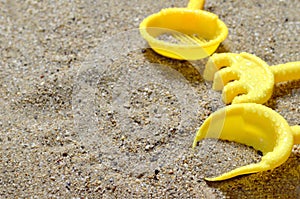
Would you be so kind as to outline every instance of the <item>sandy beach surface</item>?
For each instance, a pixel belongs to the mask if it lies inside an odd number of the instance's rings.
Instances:
[[[185,7],[189,1],[177,0],[165,1],[111,0],[55,0],[49,1],[27,0],[1,0],[0,5],[0,143],[1,147],[0,172],[0,198],[300,198],[300,145],[295,145],[288,160],[276,169],[238,177],[219,182],[207,182],[203,178],[215,176],[237,167],[259,161],[262,156],[251,147],[231,142],[209,139],[202,140],[196,148],[192,149],[193,139],[198,128],[210,114],[225,106],[221,99],[221,93],[212,90],[210,82],[206,82],[202,77],[206,59],[193,62],[173,60],[159,55],[152,51],[140,35],[138,29],[139,23],[147,16],[169,7]],[[228,25],[229,35],[216,52],[253,53],[271,65],[300,60],[300,0],[271,0],[267,1],[253,0],[207,0],[204,9],[217,15]],[[273,96],[265,105],[275,110],[285,118],[290,125],[300,125],[300,80],[275,84]]]

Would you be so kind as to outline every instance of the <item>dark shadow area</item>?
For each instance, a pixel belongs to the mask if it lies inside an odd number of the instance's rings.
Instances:
[[[199,82],[203,82],[204,80],[202,77],[201,73],[202,72],[197,70],[194,66],[205,69],[204,68],[206,61],[206,59],[200,60],[196,62],[192,62],[185,60],[179,60],[168,58],[157,53],[150,48],[149,48],[141,50],[146,58],[147,59],[152,63],[161,64],[169,67],[179,72],[191,83]]]
[[[300,80],[293,80],[295,81],[291,81],[275,84],[274,87],[273,94],[271,98],[267,101],[265,105],[273,109],[277,108],[277,101],[280,97],[281,98],[288,96],[286,97],[293,95],[294,90],[299,89],[300,89]]]

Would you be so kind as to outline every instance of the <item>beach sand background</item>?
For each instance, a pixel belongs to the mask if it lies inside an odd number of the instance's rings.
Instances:
[[[172,60],[154,53],[140,36],[137,29],[140,22],[147,16],[168,7],[186,7],[187,1],[180,0],[162,1],[81,0],[59,1],[0,1],[0,141],[1,147],[0,198],[227,198],[300,198],[300,145],[295,145],[289,159],[281,166],[273,170],[239,177],[220,182],[207,182],[202,178],[220,174],[236,167],[258,161],[260,157],[256,151],[246,146],[224,141],[210,140],[202,140],[194,151],[191,147],[196,131],[205,119],[213,112],[224,106],[220,98],[220,93],[212,91],[210,82],[203,81],[202,74],[206,59],[194,62]],[[298,0],[271,0],[267,1],[251,0],[207,0],[204,9],[218,15],[229,27],[229,35],[216,52],[253,53],[271,65],[300,60],[300,43],[299,39],[300,27],[300,4]],[[265,104],[278,112],[292,125],[300,124],[300,80],[275,85],[273,97]]]

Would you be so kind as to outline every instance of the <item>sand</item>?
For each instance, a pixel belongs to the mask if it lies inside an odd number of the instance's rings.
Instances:
[[[202,75],[206,59],[194,62],[172,60],[161,56],[153,52],[139,34],[137,28],[143,18],[166,7],[184,7],[188,2],[178,0],[168,1],[110,1],[106,0],[90,1],[38,1],[30,0],[25,2],[21,1],[0,1],[0,139],[1,149],[0,198],[296,198],[300,196],[300,145],[295,145],[289,159],[281,166],[273,170],[239,177],[219,182],[205,182],[204,177],[215,176],[239,166],[259,161],[261,156],[252,148],[236,143],[206,139],[200,142],[196,150],[191,148],[196,131],[206,118],[213,112],[225,106],[221,100],[221,93],[211,90],[211,83],[203,80]],[[273,0],[267,1],[226,1],[208,0],[205,5],[205,10],[215,13],[226,23],[229,29],[229,35],[216,52],[253,53],[271,65],[300,60],[300,43],[299,39],[300,27],[300,5],[297,0],[281,1]],[[300,124],[300,80],[277,84],[272,97],[266,104],[282,115],[290,125]]]

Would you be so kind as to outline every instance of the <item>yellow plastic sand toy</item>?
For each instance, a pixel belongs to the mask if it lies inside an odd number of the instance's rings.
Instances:
[[[222,90],[223,88],[222,97],[223,101],[227,104],[232,103],[232,104],[241,103],[257,103],[264,104],[271,96],[273,91],[274,83],[282,82],[284,81],[300,79],[300,61],[277,65],[271,67],[265,62],[259,58],[251,54],[245,53],[236,54],[232,53],[217,53],[212,55],[206,65],[204,72],[204,79],[211,81],[214,80],[213,85],[213,90]]]
[[[149,16],[142,21],[140,25],[140,32],[143,38],[148,41],[151,48],[158,53],[164,56],[176,59],[187,60],[196,60],[204,58],[212,54],[217,48],[222,41],[224,41],[228,34],[228,30],[225,24],[215,14],[201,10],[204,4],[204,0],[190,0],[187,8],[169,8],[161,10],[160,12]]]
[[[234,141],[240,143],[245,144],[263,152],[263,156],[261,162],[240,167],[214,178],[205,178],[209,181],[216,181],[225,180],[240,175],[254,173],[273,169],[284,163],[288,158],[292,150],[293,144],[300,144],[300,126],[292,126],[291,128],[283,117],[273,110],[261,104],[249,103],[245,103],[239,104],[230,105],[215,112],[208,117],[201,126],[194,139],[193,148],[196,147],[199,141],[205,138],[218,138],[224,140]]]

